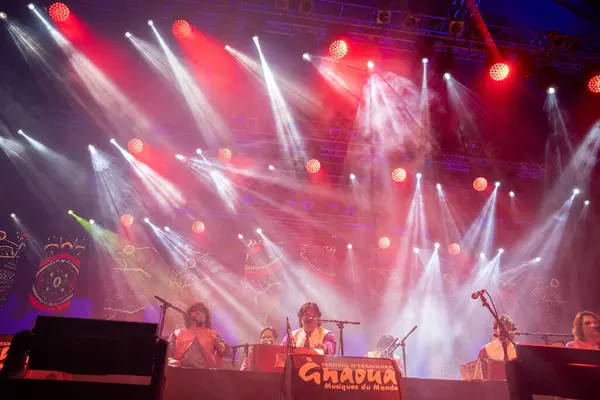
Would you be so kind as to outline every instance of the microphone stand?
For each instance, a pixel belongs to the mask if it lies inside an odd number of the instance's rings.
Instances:
[[[406,357],[405,342],[408,337],[416,330],[418,326],[416,324],[403,339],[401,339],[398,345],[402,347],[403,362],[404,370],[404,376],[407,377],[407,366]]]
[[[185,316],[185,312],[176,306],[164,299],[160,297],[155,295],[154,298],[161,302],[161,309],[159,317],[158,328],[157,336],[160,338],[162,335],[166,313],[168,308],[172,308],[176,311]]]
[[[487,291],[482,291],[478,297],[480,298],[482,303],[482,307],[487,308],[497,323],[500,331],[499,339],[500,339],[504,354],[504,363],[508,362],[508,346],[507,341],[509,341],[516,347],[514,340],[511,337],[506,329],[503,322],[499,318],[499,316],[495,310],[491,308],[486,298],[485,299],[485,294],[491,297]]]
[[[338,351],[338,355],[344,356],[344,348],[343,333],[344,325],[347,324],[356,325],[360,325],[360,322],[345,321],[335,320],[322,320],[320,319],[316,322],[323,323],[335,323],[339,329],[340,333],[340,347]]]
[[[237,350],[240,348],[244,348],[245,357],[248,357],[249,347],[250,346],[247,342],[246,344],[237,345],[235,346],[231,346],[232,354],[232,359],[231,364],[233,368],[235,365],[235,361]]]

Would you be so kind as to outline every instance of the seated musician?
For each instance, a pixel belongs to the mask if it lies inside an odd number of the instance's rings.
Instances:
[[[322,315],[320,310],[317,304],[313,302],[308,302],[302,305],[298,313],[299,323],[300,329],[292,331],[292,336],[296,347],[313,348],[318,354],[336,355],[336,340],[334,334],[321,326],[317,321]],[[287,335],[282,342],[281,346],[287,346],[289,339]]]
[[[261,330],[260,335],[260,344],[269,344],[271,345],[275,343],[278,337],[277,332],[274,328],[270,326],[266,326]],[[247,370],[249,367],[249,355],[246,356],[243,362],[240,370],[243,371]]]
[[[216,331],[212,330],[212,320],[210,310],[202,303],[196,303],[189,308],[184,316],[185,327],[174,331],[169,338],[170,347],[169,352],[168,365],[173,367],[194,368],[221,368],[223,365],[223,357],[227,355],[229,347],[221,336]]]
[[[516,358],[516,347],[507,339],[501,339],[500,329],[497,321],[494,321],[493,327],[494,337],[490,342],[481,348],[478,357],[485,360],[488,359],[498,361],[504,361],[504,353],[502,340],[506,341],[508,356],[508,360]],[[512,318],[507,315],[500,315],[499,318],[510,337],[514,342],[514,334],[517,330],[516,324]]]
[[[580,349],[600,349],[600,318],[598,315],[588,311],[582,311],[577,314],[574,319],[572,332],[576,339],[567,343],[565,347]]]
[[[394,341],[395,338],[391,335],[387,334],[381,334],[376,344],[376,350],[367,353],[364,357],[371,358],[393,358],[403,375],[404,372],[403,364],[401,360],[397,355],[393,354],[388,354],[388,350]]]

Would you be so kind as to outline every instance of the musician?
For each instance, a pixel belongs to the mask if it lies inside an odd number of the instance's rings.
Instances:
[[[308,302],[303,304],[298,312],[298,320],[300,328],[291,332],[296,347],[312,348],[320,354],[332,355],[336,355],[336,340],[334,334],[321,326],[317,321],[322,315],[319,306],[313,302]],[[282,342],[281,346],[287,346],[289,338],[287,334]]]
[[[275,343],[278,337],[277,332],[274,328],[270,326],[265,326],[260,332],[260,344],[267,344],[271,345]],[[243,362],[240,370],[243,371],[247,370],[249,367],[249,355],[246,355]]]
[[[394,343],[395,339],[392,335],[386,334],[381,334],[378,339],[376,345],[376,350],[367,353],[364,357],[371,358],[386,358],[391,356],[387,353],[392,343]],[[404,374],[403,364],[400,358],[396,355],[392,353],[393,359],[397,364],[400,371]]]
[[[504,353],[502,340],[504,340],[507,346],[508,356],[509,360],[515,358],[516,358],[516,349],[511,340],[514,341],[514,334],[517,330],[516,324],[512,318],[507,315],[500,315],[499,319],[503,324],[505,329],[508,333],[510,339],[501,339],[501,331],[499,327],[498,321],[495,320],[493,326],[494,338],[487,344],[481,348],[478,357],[481,359],[487,359],[499,361],[504,361]]]
[[[580,349],[600,349],[600,318],[598,315],[588,311],[581,311],[574,317],[572,332],[575,337],[573,341],[567,343],[565,347]]]
[[[204,303],[196,303],[189,308],[184,316],[184,321],[185,327],[174,331],[169,338],[170,347],[169,352],[168,365],[173,367],[196,368],[221,368],[223,365],[223,358],[229,351],[229,347],[222,337],[218,333],[212,329],[212,320],[210,311]]]

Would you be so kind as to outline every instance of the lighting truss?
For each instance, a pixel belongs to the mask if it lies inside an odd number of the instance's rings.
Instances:
[[[330,0],[315,0],[311,13],[304,13],[291,2],[288,9],[276,9],[272,1],[264,0],[212,0],[201,2],[194,0],[171,0],[170,5],[163,10],[164,20],[169,24],[185,11],[188,20],[203,30],[225,25],[241,32],[255,25],[256,14],[260,14],[264,21],[263,33],[286,36],[309,35],[322,40],[330,33],[343,30],[353,40],[373,43],[388,51],[414,51],[415,37],[427,37],[433,40],[436,52],[451,50],[455,58],[481,62],[485,60],[488,51],[484,39],[473,36],[474,25],[469,21],[464,21],[464,28],[458,36],[450,33],[451,18],[418,14],[415,25],[409,27],[404,25],[406,17],[412,14],[401,0],[391,12],[390,24],[380,24],[376,17],[379,8]],[[533,56],[539,65],[554,65],[560,72],[578,74],[586,62],[600,61],[600,42],[584,37],[575,38],[580,44],[578,50],[571,52],[553,50],[548,32],[494,25],[486,25],[498,49],[504,49],[507,54],[527,54]],[[115,12],[133,8],[148,8],[144,0],[76,0],[71,3],[80,3],[81,7],[108,9]]]

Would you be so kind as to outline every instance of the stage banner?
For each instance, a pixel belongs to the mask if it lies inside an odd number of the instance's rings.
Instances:
[[[286,400],[305,399],[333,399],[338,398],[346,400],[403,400],[400,372],[391,360],[353,357],[345,357],[305,355],[293,355],[294,364],[292,369],[290,362],[286,362],[286,382],[282,398]]]

